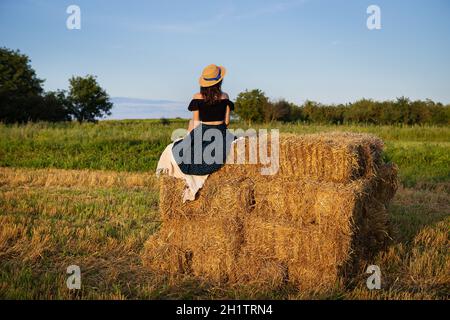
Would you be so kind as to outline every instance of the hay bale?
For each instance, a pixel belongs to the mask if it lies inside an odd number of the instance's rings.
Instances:
[[[320,184],[314,181],[296,181],[292,179],[275,179],[270,183],[275,189],[285,187],[290,193],[267,193],[262,184],[255,184],[255,210],[244,219],[245,245],[247,250],[266,258],[277,259],[279,264],[286,266],[288,282],[292,283],[306,291],[333,287],[339,279],[339,272],[349,264],[353,267],[354,263],[385,245],[388,236],[386,232],[388,224],[387,213],[384,207],[377,206],[380,202],[370,194],[374,183],[367,179],[346,185],[333,183]],[[272,282],[278,277],[266,279]]]
[[[253,260],[252,264],[258,267],[242,271],[250,274],[255,271],[258,275],[252,277],[260,278],[259,271],[259,264],[263,263],[268,260],[277,262],[280,268],[284,268],[285,277],[281,280],[289,282],[303,289],[312,289],[323,284],[333,285],[337,274],[336,269],[342,262],[344,250],[349,243],[349,237],[344,237],[347,241],[336,242],[337,233],[324,229],[317,225],[299,228],[286,223],[278,223],[259,218],[247,219],[244,229],[245,233],[245,250],[258,258]],[[279,274],[266,273],[264,282],[281,285]]]
[[[319,189],[316,182],[303,182],[296,187],[292,181],[281,182],[276,180],[273,184],[279,183],[277,187],[285,185],[294,193],[300,189],[307,190],[301,196],[308,199],[296,202],[293,195],[279,198],[279,201],[266,195],[268,200],[260,202],[264,195],[255,190],[256,209],[244,220],[244,243],[245,249],[265,259],[276,259],[278,263],[286,268],[286,280],[304,290],[311,291],[330,288],[340,281],[340,277],[346,274],[350,275],[357,270],[361,260],[366,260],[379,250],[384,248],[388,240],[389,221],[386,206],[370,193],[374,186],[372,182],[368,180],[347,185],[337,184],[327,184]],[[280,276],[269,274],[266,280],[273,283]]]
[[[198,215],[212,213],[210,200],[218,199],[221,204],[223,198],[234,203],[239,199],[232,195],[228,196],[223,185],[231,184],[241,181],[247,181],[247,186],[258,181],[265,187],[271,186],[266,182],[273,178],[296,178],[300,180],[311,180],[323,183],[331,182],[350,183],[358,179],[375,177],[381,164],[382,140],[371,135],[336,132],[327,134],[293,135],[283,133],[280,137],[280,167],[278,173],[272,176],[261,176],[262,164],[226,164],[222,169],[209,176],[204,187],[198,194],[196,201],[185,203],[181,202],[184,183],[180,180],[162,178],[160,186],[160,211],[163,220],[170,217]],[[246,189],[236,193],[247,196],[248,192],[244,183],[240,187]],[[249,144],[246,142],[246,158],[249,159]],[[239,201],[238,209],[244,201]],[[284,194],[282,190],[276,194]],[[236,154],[235,159],[239,158]]]
[[[280,161],[277,176],[286,177],[296,177],[300,179],[313,179],[318,181],[347,183],[354,180],[365,177],[375,176],[382,161],[381,154],[383,147],[383,142],[375,136],[368,134],[360,134],[340,132],[330,132],[332,133],[299,135],[289,134],[281,134],[279,150]],[[235,144],[233,152],[235,161],[244,152],[243,158],[248,162],[244,164],[227,164],[219,171],[211,175],[210,179],[220,179],[224,176],[243,176],[256,177],[261,176],[261,168],[268,166],[261,163],[260,159],[256,157],[258,164],[249,164],[250,154],[250,138],[245,139],[245,150],[239,149],[239,144]],[[272,144],[268,143],[268,153],[270,154]]]
[[[159,232],[153,236],[146,244],[146,253],[145,264],[152,269],[167,271],[171,274],[190,274],[207,278],[215,282],[226,282],[232,273],[243,242],[243,221],[236,216],[231,218],[193,219],[174,219],[164,224]]]
[[[288,268],[286,263],[275,257],[262,255],[258,252],[252,251],[250,247],[243,246],[237,259],[236,260],[236,264],[228,279],[228,284],[246,285],[256,288],[266,288],[268,289],[279,288],[288,283]]]
[[[394,196],[398,188],[399,183],[398,180],[398,167],[394,164],[390,163],[386,164],[380,166],[378,175],[375,179],[375,185],[373,195],[381,202],[386,203],[390,201]]]
[[[312,180],[299,180],[295,178],[276,178],[263,177],[255,183],[254,192],[253,191],[256,211],[252,214],[271,221],[284,222],[297,225],[301,227],[313,224],[323,225],[329,221],[333,223],[340,220],[346,221],[352,214],[353,207],[356,201],[356,197],[363,193],[367,184],[367,180],[360,180],[349,184],[323,183]]]
[[[230,212],[241,214],[248,212],[253,209],[254,203],[253,195],[254,183],[251,179],[245,177],[225,177],[219,181],[211,181],[207,180],[203,188],[197,193],[195,201],[189,201],[183,204],[182,196],[185,186],[183,181],[163,174],[160,179],[160,213],[162,221],[169,221],[176,218],[188,218],[201,217],[206,218],[211,217],[230,216]]]
[[[380,155],[382,143],[379,139],[366,135],[328,134],[330,135],[283,136],[280,153],[285,157],[279,174],[272,176],[262,176],[257,169],[257,165],[228,165],[210,176],[195,201],[182,203],[183,182],[174,178],[165,176],[161,178],[160,210],[163,223],[160,231],[148,240],[143,258],[145,264],[154,271],[175,275],[187,273],[212,282],[270,287],[278,287],[287,283],[292,284],[305,291],[325,290],[334,286],[344,276],[350,275],[359,263],[384,246],[388,238],[389,225],[386,206],[395,193],[397,186],[397,170],[395,166],[382,164]],[[289,153],[294,164],[288,164],[286,158]],[[300,169],[301,161],[305,161],[304,168]]]

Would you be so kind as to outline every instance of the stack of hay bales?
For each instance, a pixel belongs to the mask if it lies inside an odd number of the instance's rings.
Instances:
[[[166,176],[161,177],[160,192],[160,212],[163,223],[159,231],[147,241],[143,256],[144,264],[154,271],[173,275],[190,274],[215,283],[246,284],[274,288],[289,282],[305,291],[326,289],[334,286],[343,275],[350,274],[359,263],[384,246],[388,237],[388,219],[386,207],[397,189],[397,170],[394,165],[382,163],[381,154],[383,146],[381,139],[366,134],[329,133],[305,135],[280,135],[280,167],[277,174],[266,176],[260,174],[261,164],[227,164],[219,171],[210,175],[195,201],[182,203],[184,181]]]

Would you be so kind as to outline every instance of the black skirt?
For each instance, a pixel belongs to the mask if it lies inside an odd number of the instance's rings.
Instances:
[[[202,123],[193,130],[183,139],[175,142],[172,148],[173,155],[182,172],[189,175],[205,175],[210,174],[220,169],[225,163],[233,141],[237,138],[226,128],[225,124],[217,125],[207,125]]]

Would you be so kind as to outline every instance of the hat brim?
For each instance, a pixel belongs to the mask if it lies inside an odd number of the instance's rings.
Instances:
[[[211,81],[207,81],[202,77],[199,78],[199,83],[201,87],[209,87],[214,85],[222,81],[226,74],[226,68],[222,66],[219,66],[219,67],[221,70],[221,78],[217,80]]]

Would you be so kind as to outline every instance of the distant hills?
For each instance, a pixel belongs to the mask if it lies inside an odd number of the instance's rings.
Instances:
[[[189,111],[187,110],[188,102],[184,102],[167,100],[162,100],[144,99],[124,97],[114,97],[110,99],[114,105],[111,111],[113,114],[105,119],[150,119],[154,118],[158,119],[163,118],[174,118],[178,117],[183,118],[190,118],[191,116]]]

